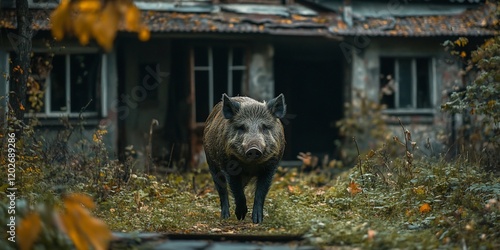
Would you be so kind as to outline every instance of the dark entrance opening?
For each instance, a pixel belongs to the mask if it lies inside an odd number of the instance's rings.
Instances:
[[[283,160],[288,161],[297,160],[296,156],[301,152],[310,152],[314,155],[318,156],[320,160],[327,154],[331,157],[336,157],[335,141],[338,137],[338,130],[334,124],[343,116],[344,71],[343,58],[338,46],[334,42],[322,43],[313,42],[309,43],[298,42],[294,44],[276,44],[274,65],[275,73],[275,94],[284,93],[286,98],[287,106],[287,116],[284,120],[287,144]]]

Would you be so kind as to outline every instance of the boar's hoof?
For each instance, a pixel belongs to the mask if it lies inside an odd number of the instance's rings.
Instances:
[[[244,220],[245,217],[248,211],[246,204],[245,206],[237,206],[235,210],[235,213],[238,220]]]
[[[221,212],[221,218],[224,219],[228,219],[230,216],[229,209],[222,209]]]
[[[252,219],[253,223],[258,224],[262,222],[263,220],[263,212],[258,209],[254,209],[252,213]]]
[[[262,155],[262,151],[255,147],[254,147],[250,148],[250,149],[246,151],[246,155],[248,159],[257,159],[261,157]]]

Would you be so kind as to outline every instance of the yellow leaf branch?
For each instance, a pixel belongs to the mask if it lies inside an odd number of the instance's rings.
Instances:
[[[67,35],[74,35],[82,45],[87,45],[91,39],[95,39],[99,45],[108,51],[112,49],[114,40],[121,23],[126,31],[138,33],[138,36],[141,41],[147,41],[150,37],[149,29],[141,22],[140,11],[131,0],[62,0],[60,4],[51,15],[52,33],[56,40],[62,40]]]

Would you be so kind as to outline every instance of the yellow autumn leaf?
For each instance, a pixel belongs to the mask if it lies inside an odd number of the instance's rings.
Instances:
[[[493,108],[496,103],[496,101],[494,100],[490,100],[487,102],[488,108]]]
[[[461,37],[459,38],[455,41],[453,42],[458,46],[463,47],[467,45],[468,43],[468,39],[464,37]]]
[[[76,194],[70,194],[65,196],[63,199],[64,204],[73,205],[82,203],[81,204],[90,209],[94,209],[95,207],[95,205],[91,198],[87,195],[79,193],[74,193]]]
[[[139,40],[145,42],[143,41],[148,41],[150,38],[150,33],[149,29],[145,28],[147,27],[142,27],[139,32]]]
[[[99,45],[108,51],[112,49],[114,40],[118,31],[120,22],[127,31],[137,32],[140,40],[143,41],[149,40],[150,35],[149,30],[141,21],[141,11],[137,8],[132,0],[101,1],[99,0],[82,0],[78,1],[62,0],[61,4],[54,11],[51,16],[52,28],[52,33],[56,40],[62,40],[65,34],[75,35],[81,44],[85,45],[89,43],[91,39],[95,39]]]
[[[113,3],[108,3],[102,12],[99,16],[99,21],[93,24],[92,29],[92,34],[98,43],[108,51],[111,50],[116,34],[120,17],[116,7]]]
[[[18,237],[23,240],[17,241],[20,250],[27,250],[32,249],[35,241],[40,233],[41,229],[41,221],[40,217],[38,213],[30,213],[20,222],[18,227],[16,231]]]
[[[86,45],[88,44],[90,39],[91,25],[93,25],[93,21],[91,16],[86,15],[78,15],[73,23],[73,29],[74,33],[79,40],[79,41],[82,45]]]
[[[75,7],[76,5],[77,10],[83,12],[95,12],[101,9],[101,4],[100,0],[79,0],[81,1],[77,1]]]
[[[425,188],[424,186],[421,186],[413,188],[413,192],[418,195],[421,195],[425,194]]]
[[[425,203],[421,205],[419,209],[420,213],[427,213],[431,211],[431,206],[427,203]]]
[[[347,189],[350,194],[352,195],[356,195],[356,194],[361,192],[362,191],[360,187],[359,189],[359,185],[352,181],[349,184]]]
[[[63,225],[62,231],[65,232],[72,241],[76,248],[78,250],[88,249],[89,248],[88,243],[85,236],[83,236],[81,232],[80,233],[77,226],[77,222],[72,219],[76,216],[74,216],[64,213],[60,215],[60,220],[62,221],[62,225]],[[72,212],[75,213],[75,211]]]
[[[140,12],[138,8],[135,6],[133,5],[128,7],[126,12],[125,15],[125,25],[127,30],[132,31],[137,31],[139,30],[140,18]]]
[[[87,209],[88,208],[94,208],[95,205],[89,196],[82,194],[74,194],[68,196],[63,199],[65,208],[63,213],[61,213],[60,218],[63,227],[62,229],[70,238],[78,250],[89,249],[90,244],[95,250],[103,250],[107,249],[112,236],[111,232],[108,228],[105,223],[98,219],[93,217]]]
[[[60,4],[54,11],[51,15],[51,18],[50,18],[52,26],[52,34],[56,40],[62,40],[64,36],[65,28],[66,23],[70,20],[69,1],[70,0],[62,0]]]

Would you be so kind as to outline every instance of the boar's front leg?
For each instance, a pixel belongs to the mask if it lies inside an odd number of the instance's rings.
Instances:
[[[229,213],[229,202],[228,195],[226,178],[222,171],[217,171],[219,172],[213,171],[211,168],[210,172],[214,181],[215,186],[220,198],[221,214],[221,218],[225,219],[229,218],[230,214]]]
[[[257,179],[254,202],[252,216],[253,223],[261,223],[263,220],[263,210],[264,202],[271,185],[275,170],[275,168],[264,172],[260,174]]]
[[[231,176],[229,179],[229,184],[231,188],[235,201],[236,208],[235,209],[235,213],[238,220],[243,220],[245,217],[248,211],[246,203],[246,198],[244,192],[244,188],[241,176],[237,175],[235,176]]]

